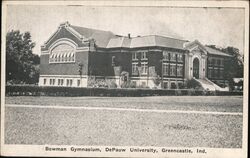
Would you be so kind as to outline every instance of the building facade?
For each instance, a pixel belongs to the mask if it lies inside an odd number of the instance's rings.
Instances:
[[[92,29],[71,25],[67,22],[60,25],[57,30],[44,44],[41,48],[40,76],[39,81],[39,86],[58,86],[81,87],[91,87],[91,82],[98,80],[103,80],[113,82],[118,87],[122,87],[125,83],[129,82],[133,84],[137,87],[160,88],[172,89],[179,88],[183,88],[186,82],[193,78],[209,89],[214,89],[210,87],[215,87],[219,85],[227,85],[224,72],[224,65],[230,55],[224,53],[203,45],[197,40],[191,42],[186,40],[182,40],[156,35],[132,37],[128,36],[119,36],[109,31],[105,31]]]

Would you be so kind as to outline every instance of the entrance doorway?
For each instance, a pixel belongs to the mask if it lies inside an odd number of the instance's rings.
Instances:
[[[199,59],[197,58],[196,57],[193,61],[193,77],[196,77],[194,78],[199,79]]]

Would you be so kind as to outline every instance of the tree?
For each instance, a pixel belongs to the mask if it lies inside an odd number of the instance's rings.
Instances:
[[[31,39],[31,36],[29,32],[25,32],[23,35],[19,30],[14,31],[13,29],[12,31],[8,32],[6,36],[6,82],[8,83],[21,84],[19,83],[33,84],[38,82],[39,74],[39,68],[40,58],[39,56],[32,53],[32,49],[34,48],[35,44]]]
[[[228,61],[225,66],[225,70],[226,76],[228,79],[235,78],[243,78],[243,67],[244,65],[243,60],[243,56],[239,53],[239,49],[232,47],[228,47],[224,49],[221,50],[224,52],[232,56]]]

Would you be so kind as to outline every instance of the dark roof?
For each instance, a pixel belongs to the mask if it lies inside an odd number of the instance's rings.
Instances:
[[[87,28],[83,27],[75,26],[71,25],[72,28],[80,34],[86,38],[92,38],[96,41],[96,45],[100,47],[106,47],[110,40],[112,38],[117,37],[113,33],[109,31],[105,31],[94,29]]]
[[[221,51],[211,48],[207,46],[204,46],[208,53],[213,55],[226,56],[230,57],[231,55],[225,53]]]
[[[189,42],[186,40],[182,40],[174,38],[156,35],[142,36],[135,37],[129,38],[125,36],[120,36],[113,33],[109,31],[105,31],[101,30],[93,29],[82,27],[71,25],[70,25],[73,29],[83,36],[83,37],[91,39],[92,37],[95,41],[98,47],[107,48],[130,48],[149,47],[156,46],[172,48],[180,49],[184,50],[185,48],[184,43]],[[205,48],[209,54],[224,56],[231,56],[227,54],[215,49],[205,46]]]

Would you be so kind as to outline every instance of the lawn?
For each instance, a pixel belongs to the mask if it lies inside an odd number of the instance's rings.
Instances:
[[[242,112],[243,108],[243,100],[242,96],[177,96],[145,97],[29,97],[22,96],[18,97],[6,97],[6,104],[14,104],[37,105],[54,105],[75,106],[98,107],[105,107],[128,108],[151,109],[178,110],[197,110],[206,111],[229,112]]]
[[[5,143],[10,144],[37,144],[41,145],[45,144],[86,145],[147,146],[182,147],[198,147],[235,148],[242,148],[242,115],[226,115],[204,114],[184,113],[180,114],[176,113],[163,113],[149,112],[127,111],[72,109],[62,109],[46,108],[6,107],[5,116]],[[238,97],[232,96],[228,97],[206,96],[173,96],[169,97],[125,97],[117,98],[95,97],[6,97],[6,104],[53,105],[99,107],[110,107],[150,109],[179,110],[234,112],[242,112],[242,97]]]

